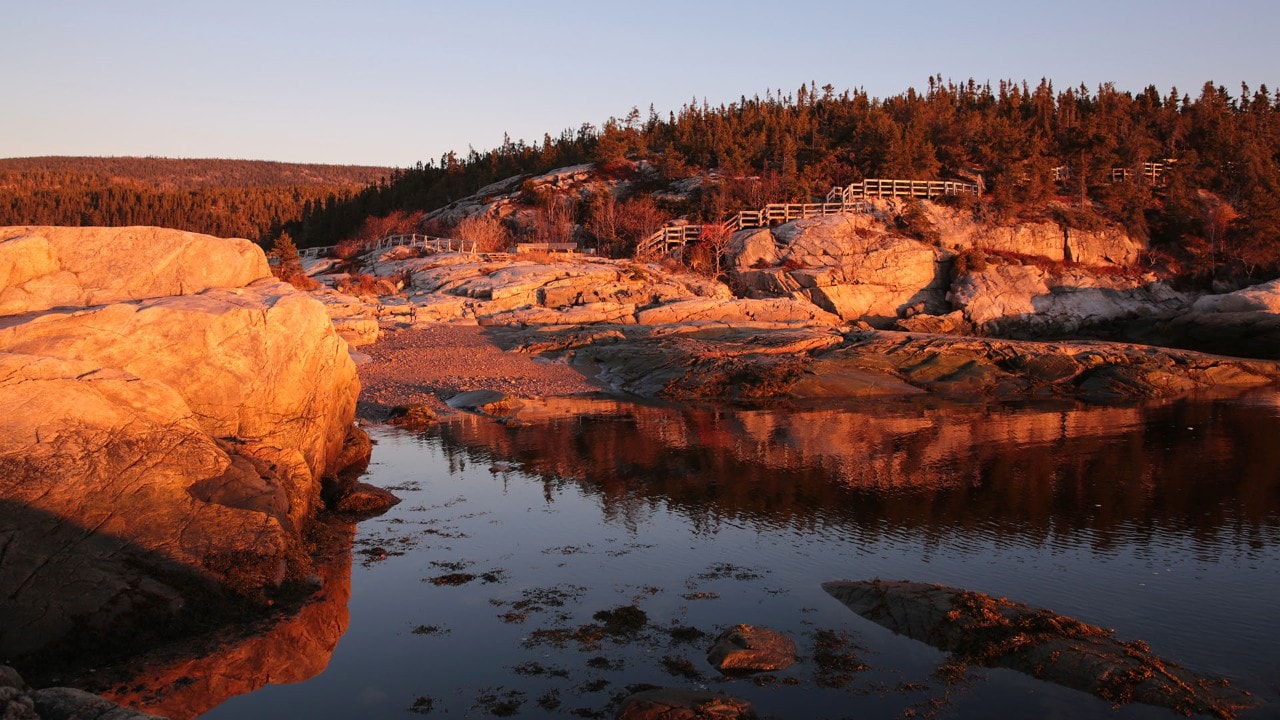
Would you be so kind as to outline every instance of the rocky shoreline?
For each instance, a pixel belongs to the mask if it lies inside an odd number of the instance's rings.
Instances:
[[[831,299],[859,297],[845,265],[899,248],[928,259],[936,283],[942,256],[892,236],[884,247],[848,245],[881,237],[859,225],[855,232],[829,237],[825,256],[814,227],[776,230],[814,267],[794,269],[782,258],[772,272],[777,282],[842,280],[781,293],[747,292],[672,267],[582,256],[467,255],[400,248],[368,256],[345,268],[313,268],[326,287],[310,295],[273,280],[263,252],[249,243],[152,228],[9,228],[0,230],[0,355],[0,478],[2,586],[0,652],[38,683],[142,652],[313,598],[342,596],[341,582],[320,578],[308,533],[321,512],[363,513],[396,501],[354,480],[370,449],[353,420],[381,422],[406,414],[421,421],[459,410],[503,417],[539,411],[532,399],[610,394],[679,402],[802,403],[921,397],[983,402],[1036,400],[1120,404],[1198,393],[1239,392],[1280,382],[1280,364],[1130,343],[1012,339],[958,334],[978,327],[976,294],[965,307],[939,315],[937,294],[892,306],[881,296],[861,311]],[[1280,286],[1273,284],[1187,302],[1182,315],[1140,314],[1150,327],[1169,322],[1208,346],[1234,333],[1252,337],[1260,355],[1271,358]],[[321,612],[323,631],[300,630],[323,645],[341,634],[340,622]],[[1043,322],[1022,316],[1024,328]],[[758,258],[751,273],[768,270]]]

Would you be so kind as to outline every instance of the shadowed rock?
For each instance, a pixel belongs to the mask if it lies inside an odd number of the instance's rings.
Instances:
[[[656,333],[634,328],[619,328],[623,337],[574,336],[581,345],[564,346],[557,352],[597,369],[600,381],[631,394],[672,399],[827,399],[930,393],[955,398],[1068,398],[1107,403],[1179,396],[1203,390],[1258,387],[1280,381],[1280,362],[1236,359],[1195,352],[1121,343],[1020,341],[881,331],[839,333],[831,329],[814,328],[783,330],[702,327]],[[507,336],[515,347],[547,348],[546,333],[528,331],[523,339]]]
[[[955,588],[903,581],[891,582],[872,581],[824,582],[823,589],[857,613],[893,631],[952,653],[957,661],[1013,669],[1120,704],[1134,702],[1165,707],[1184,714],[1205,714],[1225,719],[1234,717],[1237,711],[1256,706],[1249,694],[1230,686],[1225,679],[1204,676],[1152,655],[1144,642],[1119,642],[1113,632],[1044,610]]]
[[[654,688],[633,694],[624,700],[622,709],[617,716],[618,720],[733,720],[739,718],[755,718],[756,714],[748,702],[716,693],[669,688]]]

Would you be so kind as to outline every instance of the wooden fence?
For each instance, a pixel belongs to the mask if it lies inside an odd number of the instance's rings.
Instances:
[[[829,202],[842,198],[847,202],[876,197],[905,197],[927,199],[948,195],[981,194],[981,187],[975,183],[953,180],[913,180],[871,178],[842,187],[832,188],[827,197]]]
[[[363,253],[401,246],[430,248],[438,252],[452,252],[475,253],[477,249],[477,242],[417,234],[396,234],[362,244],[359,252]],[[301,249],[298,254],[304,259],[328,256],[337,246],[325,246]]]
[[[869,197],[908,197],[928,199],[945,195],[980,194],[981,190],[977,184],[953,180],[935,181],[885,179],[867,179],[844,187],[834,187],[827,195],[826,202],[801,204],[793,203],[770,204],[759,210],[745,210],[734,213],[718,224],[704,225],[670,223],[639,242],[635,256],[642,259],[661,257],[701,237],[705,231],[735,231],[743,229],[766,227],[795,220],[849,212],[870,212]]]

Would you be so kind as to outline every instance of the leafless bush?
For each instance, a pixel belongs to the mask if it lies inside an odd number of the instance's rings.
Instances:
[[[466,218],[459,222],[452,231],[452,235],[458,239],[475,243],[478,251],[483,252],[496,252],[503,251],[511,245],[511,235],[501,221],[497,217],[478,215]]]
[[[530,229],[530,241],[537,243],[572,243],[575,226],[575,210],[574,203],[567,198],[555,198],[537,209],[533,225]]]

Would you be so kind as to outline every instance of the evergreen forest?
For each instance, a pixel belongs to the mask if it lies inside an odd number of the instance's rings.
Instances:
[[[39,157],[0,159],[0,225],[45,225],[100,226],[152,225],[265,242],[277,236],[284,226],[312,213],[322,213],[351,202],[361,189],[388,178],[388,168],[279,163],[262,161],[117,157]]]

